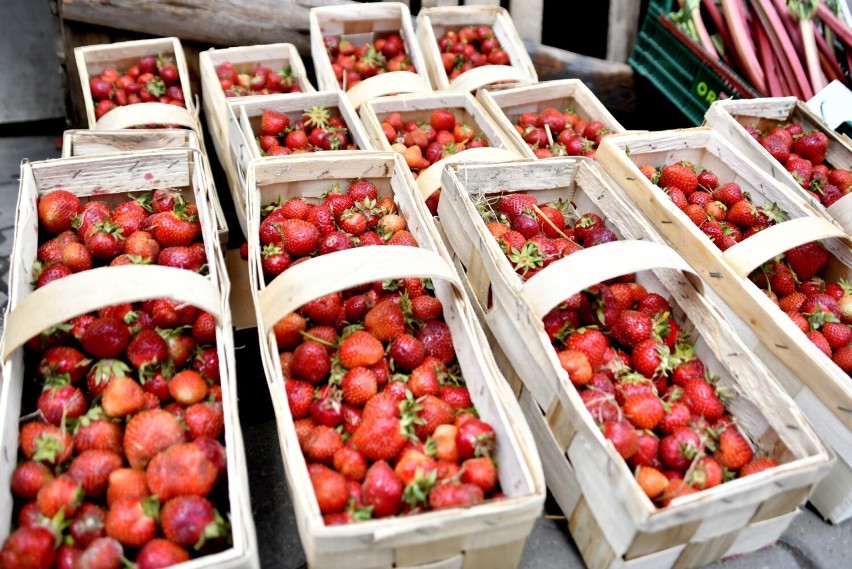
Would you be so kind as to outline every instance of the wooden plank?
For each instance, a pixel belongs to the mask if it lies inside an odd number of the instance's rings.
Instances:
[[[638,29],[640,7],[641,3],[634,0],[610,0],[607,37],[607,47],[606,60],[626,63],[635,41]]]
[[[220,46],[232,46],[283,42],[294,43],[302,54],[309,53],[308,22],[308,8],[291,2],[282,2],[278,0],[254,0],[250,2],[235,0],[184,0],[180,2],[165,0],[112,0],[105,2],[98,0],[62,0],[59,5],[61,19],[111,27],[119,23],[124,29],[144,33],[156,32],[160,36],[172,36]]]

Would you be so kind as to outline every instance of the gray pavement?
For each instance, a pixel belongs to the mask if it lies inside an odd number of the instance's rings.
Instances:
[[[293,549],[299,547],[294,518],[276,440],[277,433],[273,421],[257,422],[243,417],[252,496],[277,496],[275,500],[261,500],[253,506],[258,534],[261,559],[265,561],[264,566],[296,569],[304,564],[303,554],[295,555]],[[776,544],[756,552],[721,561],[707,567],[731,569],[799,569],[832,569],[852,566],[852,520],[836,526],[824,522],[814,510],[806,506]],[[31,161],[59,157],[59,151],[54,147],[56,133],[48,136],[28,136],[0,137],[0,309],[5,309],[9,258],[12,248],[14,216],[17,199],[20,160],[25,158]],[[556,506],[549,501],[546,514],[537,523],[527,542],[521,564],[523,569],[541,569],[555,567],[583,568],[582,561],[567,531],[567,526]],[[264,384],[262,378],[246,378],[241,375],[240,392],[247,383]],[[245,349],[256,350],[256,342],[244,342]],[[255,360],[243,351],[239,351],[240,359]],[[3,326],[3,319],[0,313],[0,331]],[[242,344],[238,335],[237,344]]]

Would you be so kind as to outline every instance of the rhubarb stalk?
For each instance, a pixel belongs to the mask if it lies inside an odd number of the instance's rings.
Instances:
[[[852,29],[848,26],[822,2],[819,2],[816,9],[816,16],[834,32],[838,38],[845,46],[846,50],[852,49]]]
[[[791,66],[793,73],[792,81],[797,85],[796,96],[803,100],[808,100],[813,97],[814,93],[802,64],[782,23],[770,0],[751,0],[756,13],[761,20],[780,61]]]
[[[742,68],[739,61],[730,33],[724,21],[724,19],[716,4],[715,0],[702,0],[702,3],[711,19],[715,28],[718,32],[724,50],[716,50],[725,52],[720,54],[729,66],[734,67]]]
[[[833,50],[829,45],[824,37],[814,27],[814,37],[820,52],[821,60],[826,62],[827,66],[824,66],[824,70],[827,76],[832,76],[837,79],[843,81],[843,72],[838,62]]]
[[[798,20],[802,43],[804,50],[810,84],[815,92],[822,90],[827,84],[825,76],[823,75],[819,59],[819,54],[815,38],[812,19],[820,0],[788,0],[789,11],[794,20]]]
[[[767,82],[768,96],[773,97],[780,97],[785,95],[786,93],[780,82],[779,77],[782,75],[778,69],[769,39],[762,27],[759,23],[755,23],[754,29],[758,51],[763,67],[766,73]]]
[[[721,0],[722,10],[733,40],[734,47],[739,56],[743,72],[747,79],[756,90],[762,94],[766,93],[765,79],[763,71],[758,60],[749,34],[743,0]]]

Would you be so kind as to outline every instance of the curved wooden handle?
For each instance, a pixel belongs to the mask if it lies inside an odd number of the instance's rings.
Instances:
[[[260,325],[267,335],[279,319],[312,300],[337,291],[376,281],[412,277],[445,279],[462,292],[462,285],[453,267],[438,254],[425,249],[402,246],[382,246],[378,247],[363,247],[330,253],[290,267],[258,293],[258,308],[263,321]]]
[[[654,242],[631,240],[622,240],[599,245],[578,251],[551,264],[524,284],[521,294],[533,311],[533,316],[540,319],[571,295],[588,287],[609,279],[630,273],[653,269],[673,269],[698,275],[675,250]]]
[[[508,65],[483,65],[485,66],[476,67],[457,76],[454,80],[449,83],[449,89],[455,91],[471,92],[483,86],[501,82],[522,82],[529,83],[533,82],[529,75],[521,69],[517,67]]]
[[[725,260],[741,278],[747,278],[752,271],[769,259],[799,245],[820,239],[832,237],[838,237],[849,238],[843,230],[824,218],[813,216],[789,220],[758,232],[727,250],[722,255]]]
[[[111,130],[124,129],[146,125],[153,125],[176,124],[200,132],[199,124],[196,116],[183,107],[155,102],[143,103],[114,108],[99,119],[94,126],[96,130]]]
[[[222,304],[218,290],[209,278],[187,270],[156,265],[126,265],[114,267],[102,267],[74,274],[52,282],[28,294],[9,312],[5,327],[6,331],[1,351],[3,363],[19,347],[46,329],[80,315],[111,305],[160,298],[168,298],[193,305],[214,315],[218,322],[222,322]]]
[[[852,235],[852,194],[850,194],[845,196],[827,208],[826,211],[848,234]]]
[[[407,93],[430,92],[431,88],[427,80],[417,73],[406,71],[398,71],[376,75],[360,82],[345,92],[349,99],[356,110],[364,101],[374,98],[394,94]]]
[[[441,187],[441,178],[443,170],[446,165],[458,162],[494,162],[528,160],[516,152],[496,147],[481,147],[468,149],[447,157],[433,164],[418,175],[416,182],[421,196],[424,200]]]

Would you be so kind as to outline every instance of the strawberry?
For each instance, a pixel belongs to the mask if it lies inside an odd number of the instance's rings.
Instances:
[[[582,351],[567,349],[557,353],[557,355],[560,365],[567,373],[570,381],[576,386],[585,385],[592,379],[593,371],[587,357]]]
[[[664,464],[670,468],[680,471],[685,471],[697,454],[703,451],[704,445],[699,435],[692,428],[678,428],[673,433],[661,439],[660,448],[660,456]]]
[[[456,119],[452,112],[448,109],[445,108],[441,109],[437,109],[432,112],[430,116],[430,125],[437,131],[443,130],[453,132],[456,126]]]
[[[774,458],[763,456],[756,456],[751,460],[743,465],[739,472],[739,476],[742,477],[757,473],[778,466],[778,462]]]
[[[53,234],[59,234],[72,228],[73,218],[81,212],[82,208],[79,198],[69,190],[58,189],[41,196],[38,201],[37,208],[40,227]]]
[[[848,345],[836,350],[831,358],[837,366],[847,373],[852,373],[852,346]]]
[[[321,343],[310,340],[299,345],[293,352],[293,359],[290,370],[294,377],[308,381],[312,383],[318,383],[326,378],[331,368],[331,360],[325,347]]]
[[[489,456],[493,453],[496,442],[496,436],[492,427],[487,423],[476,418],[472,418],[459,425],[457,422],[458,430],[456,437],[456,442],[460,459],[464,460],[478,456]]]
[[[340,293],[330,293],[306,303],[302,308],[303,315],[315,324],[324,325],[335,325],[341,317],[343,312],[343,301]]]
[[[224,536],[227,530],[223,519],[210,501],[203,497],[195,495],[182,495],[174,498],[164,503],[160,511],[160,523],[164,536],[169,540],[180,546],[201,549],[207,540],[218,538]]]
[[[57,539],[53,532],[43,526],[22,526],[11,532],[0,551],[0,566],[9,569],[48,569],[53,566],[56,558],[56,543]]]
[[[754,454],[748,441],[740,432],[737,428],[732,426],[723,430],[718,436],[717,445],[717,449],[714,455],[718,463],[729,470],[738,470],[751,460]]]
[[[392,358],[395,368],[405,372],[410,372],[419,366],[423,361],[426,356],[426,348],[422,342],[410,334],[404,334],[395,338],[389,347],[388,355]]]
[[[216,467],[199,447],[191,443],[180,443],[172,445],[152,458],[146,469],[146,476],[149,489],[163,502],[167,501],[176,496],[191,494],[199,496],[205,496],[209,494],[215,484],[218,474]]]
[[[101,507],[90,502],[85,502],[81,507],[79,512],[70,525],[69,533],[76,547],[85,548],[93,541],[98,538],[106,536],[105,524],[106,516],[106,511]]]
[[[652,338],[643,341],[636,345],[631,352],[631,361],[636,371],[648,378],[652,378],[660,376],[670,369],[671,363],[669,350],[667,346]]]
[[[639,429],[654,429],[665,415],[665,410],[662,402],[656,394],[652,393],[638,393],[626,397],[623,406],[625,415],[634,426]]]
[[[328,464],[332,464],[334,455],[343,445],[341,434],[334,428],[320,424],[315,426],[303,452],[309,461]]]
[[[725,407],[718,395],[714,385],[702,378],[695,377],[687,379],[684,388],[683,401],[694,415],[699,415],[704,417],[708,421],[712,422],[718,420],[725,413]]]
[[[85,414],[88,408],[88,402],[82,391],[76,387],[67,383],[62,379],[55,379],[45,382],[44,389],[38,398],[37,406],[42,416],[46,422],[58,426],[65,420],[75,419]]]
[[[810,161],[814,166],[824,162],[826,153],[828,146],[828,138],[826,134],[818,130],[814,130],[804,134],[793,141],[792,151],[804,158]]]
[[[380,302],[367,312],[364,318],[364,325],[367,331],[381,341],[391,341],[406,332],[405,319],[403,312],[398,303],[393,299],[387,299]],[[422,338],[418,338],[422,342]]]
[[[636,469],[635,476],[638,484],[649,498],[653,500],[660,496],[665,490],[669,482],[665,475],[656,468],[648,466],[641,466]]]
[[[496,465],[491,457],[475,457],[465,460],[462,464],[460,475],[460,481],[464,484],[473,484],[480,487],[486,495],[496,488],[499,481],[498,478]]]
[[[292,150],[306,150],[309,146],[309,141],[306,132],[300,129],[296,129],[291,131],[286,135],[285,140],[286,147]]]
[[[333,465],[335,470],[340,473],[349,480],[360,482],[365,478],[368,465],[367,459],[362,453],[349,446],[342,446],[334,453],[333,460]]]
[[[138,569],[158,569],[175,565],[190,560],[189,554],[184,548],[173,542],[167,539],[159,538],[154,538],[146,543],[139,551],[136,557],[135,562]]]
[[[687,197],[697,189],[698,183],[697,175],[692,168],[682,163],[676,163],[665,166],[662,170],[657,185],[664,189],[671,188],[676,188],[682,191]]]
[[[653,331],[653,321],[649,316],[641,312],[632,310],[624,310],[615,321],[610,331],[613,337],[618,341],[632,348],[642,341],[649,339]]]
[[[818,273],[828,260],[829,253],[821,243],[815,241],[800,245],[788,250],[784,254],[785,260],[793,271],[800,282],[804,282]]]
[[[599,330],[592,328],[584,328],[568,336],[565,344],[566,348],[581,351],[586,355],[593,370],[599,369],[604,362],[604,353],[609,345],[607,337]]]
[[[468,409],[473,407],[470,394],[467,388],[463,386],[445,385],[440,387],[438,394],[439,398],[447,403],[456,410]]]
[[[162,247],[189,246],[200,236],[200,225],[197,217],[187,205],[176,204],[173,210],[153,214],[148,219],[148,225],[145,229],[151,233],[154,238]]]
[[[130,340],[130,333],[125,323],[113,317],[104,317],[96,320],[87,327],[82,338],[82,346],[86,352],[100,358],[117,358],[122,355]]]
[[[80,484],[83,491],[87,497],[96,498],[104,494],[108,485],[109,476],[112,471],[121,467],[123,463],[121,456],[111,451],[91,449],[81,452],[72,461],[68,471],[69,476]]]
[[[106,416],[112,418],[122,418],[139,412],[145,405],[145,392],[141,385],[136,381],[128,377],[114,377],[107,385],[103,393],[101,405]]]
[[[19,464],[15,469],[11,478],[11,490],[14,495],[27,500],[31,500],[35,499],[40,489],[48,482],[54,478],[52,470],[42,463],[29,460]]]
[[[198,371],[190,369],[184,369],[173,376],[169,382],[168,386],[171,397],[180,404],[186,406],[192,405],[201,401],[206,398],[209,392],[209,387],[208,383]]]
[[[525,211],[531,211],[533,206],[537,204],[537,199],[530,194],[514,193],[501,197],[497,204],[497,210],[506,215],[510,223],[519,215]]]
[[[281,112],[267,109],[262,112],[260,130],[260,134],[263,135],[277,136],[289,126],[290,122],[289,116]]]
[[[801,186],[805,189],[809,189],[813,170],[813,165],[809,160],[795,155],[790,155],[787,160],[783,163],[784,167]]]
[[[373,507],[372,513],[374,518],[382,518],[397,515],[402,507],[402,497],[404,489],[404,484],[385,460],[380,459],[369,467],[362,485],[362,496],[365,503]]]
[[[19,446],[27,459],[43,462],[49,465],[59,466],[69,460],[73,451],[73,440],[70,434],[59,427],[38,421],[22,424],[20,428],[20,442]]]
[[[145,469],[152,458],[160,452],[174,445],[184,442],[185,438],[184,430],[177,418],[167,411],[159,409],[143,411],[131,418],[126,427],[123,445],[125,455],[131,467],[138,469]]]
[[[73,272],[79,272],[91,269],[93,265],[92,257],[88,248],[84,245],[80,243],[75,242],[69,244],[62,248],[61,253],[61,263],[67,267]]]
[[[417,399],[413,409],[416,415],[417,419],[414,424],[414,432],[419,440],[424,441],[441,425],[453,423],[455,416],[455,410],[449,403],[433,395],[423,395]]]
[[[459,484],[449,481],[433,486],[429,494],[429,505],[431,509],[438,510],[456,507],[466,507],[480,503],[484,501],[484,494],[479,486],[472,484]]]
[[[36,502],[41,513],[48,518],[55,516],[58,512],[63,511],[66,519],[70,519],[74,517],[81,506],[84,494],[80,484],[68,474],[62,474],[48,481],[39,491],[36,498]]]
[[[742,228],[747,228],[760,224],[759,210],[751,202],[746,199],[742,199],[731,206],[729,210],[726,218],[728,222],[736,225]]]
[[[369,416],[366,407],[361,423],[349,440],[349,444],[364,454],[368,459],[376,461],[383,460],[392,460],[396,458],[406,441],[399,418],[395,416]]]
[[[187,427],[187,436],[191,441],[202,437],[206,437],[214,439],[219,439],[224,432],[224,411],[221,402],[215,401],[201,401],[187,407],[184,414],[184,421]]]
[[[377,393],[378,385],[376,375],[370,370],[364,367],[354,367],[345,373],[342,379],[341,384],[344,400],[348,403],[358,406],[363,406],[373,396]]]
[[[106,494],[106,504],[110,505],[121,499],[143,497],[150,495],[147,483],[147,479],[145,471],[132,468],[119,468],[110,472]]]
[[[711,488],[720,484],[723,482],[723,472],[721,467],[717,461],[711,456],[702,456],[697,461],[691,475],[687,478],[687,483],[700,490]]]
[[[416,337],[423,345],[427,355],[434,357],[446,364],[452,363],[455,359],[455,352],[450,331],[446,323],[441,320],[430,320],[423,323],[421,327],[417,330]]]
[[[764,137],[759,140],[762,147],[775,159],[782,164],[789,158],[792,145],[792,137],[784,135],[778,131]]]
[[[153,497],[144,498],[126,498],[118,500],[111,505],[107,513],[105,524],[106,533],[109,537],[113,538],[126,547],[135,548],[140,548],[156,536],[159,510],[159,501]]]

